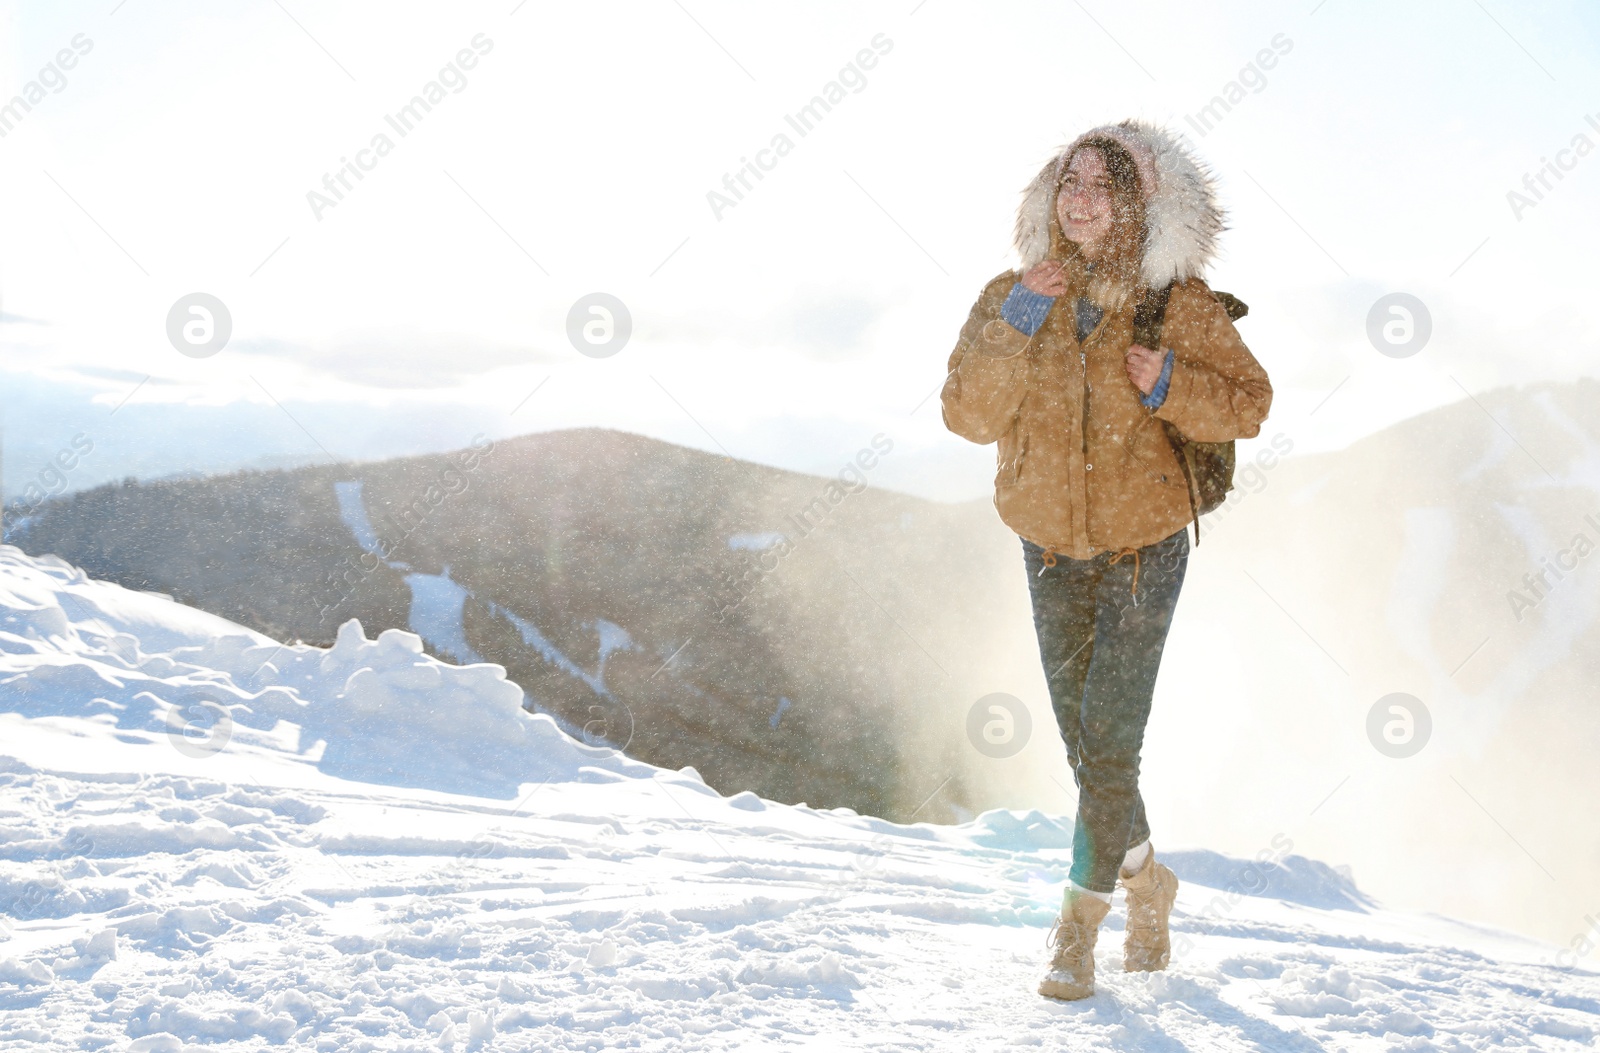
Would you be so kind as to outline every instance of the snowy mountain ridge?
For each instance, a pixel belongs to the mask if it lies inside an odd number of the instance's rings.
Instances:
[[[1031,993],[1070,857],[1071,819],[1030,811],[988,811],[963,826],[909,825],[712,791],[692,769],[664,770],[570,738],[550,717],[521,710],[522,692],[497,665],[450,666],[424,654],[417,636],[391,629],[372,641],[348,621],[330,649],[284,644],[164,598],[94,581],[64,562],[0,546],[0,1049],[248,1050],[277,1045],[324,1049],[972,1049],[1001,1044],[1078,1049],[1585,1049],[1600,1037],[1600,973],[1545,944],[1448,919],[1384,911],[1338,870],[1297,855],[1281,834],[1252,859],[1157,847],[1184,881],[1174,919],[1175,964],[1164,975],[1120,972],[1120,901],[1100,936],[1100,991],[1085,1003],[1051,1004]]]

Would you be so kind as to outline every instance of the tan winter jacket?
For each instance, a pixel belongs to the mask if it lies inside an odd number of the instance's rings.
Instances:
[[[1133,303],[1106,313],[1079,349],[1072,306],[1087,287],[1087,274],[1060,232],[1053,205],[1057,174],[1070,146],[1044,168],[1028,189],[1019,218],[1017,239],[1024,270],[1003,272],[988,283],[974,305],[951,357],[942,396],[944,422],[952,431],[978,444],[998,442],[995,504],[1001,518],[1017,534],[1055,553],[1078,559],[1150,545],[1186,526],[1192,515],[1184,475],[1159,418],[1169,421],[1193,441],[1219,441],[1256,436],[1272,402],[1271,383],[1200,276],[1210,259],[1221,219],[1209,178],[1178,140],[1151,126],[1130,122],[1094,131],[1117,135],[1139,162],[1146,189],[1148,237],[1141,278],[1153,286],[1175,279],[1162,333],[1162,346],[1175,354],[1166,400],[1155,410],[1147,409],[1126,371],[1124,356],[1132,342]],[[1048,256],[1065,262],[1068,287],[1032,338],[1000,318],[1001,305],[1024,271]]]

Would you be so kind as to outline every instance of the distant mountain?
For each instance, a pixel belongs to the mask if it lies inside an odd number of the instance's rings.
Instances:
[[[986,508],[945,506],[872,488],[872,467],[893,449],[887,438],[866,445],[833,480],[775,470],[612,430],[584,429],[535,435],[441,456],[105,486],[59,498],[16,524],[7,539],[34,553],[53,553],[120,585],[163,593],[276,637],[329,645],[342,621],[358,617],[369,634],[395,626],[419,632],[432,653],[455,661],[500,663],[531,700],[575,732],[667,766],[692,765],[720,789],[892,815],[909,813],[934,789],[902,774],[928,761],[913,702],[948,690],[954,633],[927,631],[929,595],[968,613],[981,613],[998,568],[962,552],[975,536],[1005,534]],[[934,815],[972,800],[958,778]]]
[[[1207,517],[1164,664],[1146,756],[1164,821],[1198,842],[1262,837],[1261,830],[1286,830],[1309,852],[1344,861],[1388,899],[1489,917],[1566,941],[1588,932],[1600,871],[1600,772],[1600,453],[1600,380],[1494,390],[1408,419],[1337,452],[1279,459],[1264,455],[1270,441],[1243,446],[1238,491],[1227,506]],[[1263,436],[1292,444],[1294,422],[1268,422]]]

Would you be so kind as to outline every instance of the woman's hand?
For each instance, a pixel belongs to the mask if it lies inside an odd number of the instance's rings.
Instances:
[[[1059,260],[1046,259],[1032,268],[1021,278],[1021,284],[1032,292],[1049,297],[1058,297],[1066,291],[1067,285],[1063,265]]]
[[[1139,391],[1146,395],[1151,394],[1161,374],[1165,359],[1165,353],[1154,351],[1137,344],[1132,344],[1126,354],[1125,359],[1126,370],[1130,380]]]

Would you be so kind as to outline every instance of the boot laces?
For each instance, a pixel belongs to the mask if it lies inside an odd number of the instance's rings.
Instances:
[[[1080,924],[1074,920],[1066,919],[1058,915],[1047,933],[1045,940],[1045,947],[1060,949],[1065,948],[1069,943],[1078,941],[1082,934]]]

